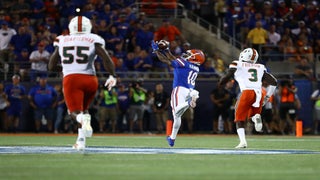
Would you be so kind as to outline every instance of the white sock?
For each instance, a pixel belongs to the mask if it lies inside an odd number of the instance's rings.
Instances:
[[[237,131],[238,136],[240,140],[240,143],[243,143],[247,144],[245,136],[245,129],[243,128],[238,128]]]
[[[181,118],[182,117],[178,116],[179,117],[175,116],[174,119],[172,131],[170,138],[172,139],[176,139],[176,137],[178,133],[179,129],[181,125]]]
[[[83,132],[82,128],[78,128],[78,139],[83,138],[85,138],[84,132]]]

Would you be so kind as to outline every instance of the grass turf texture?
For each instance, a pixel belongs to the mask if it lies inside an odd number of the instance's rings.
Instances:
[[[197,154],[84,154],[80,153],[72,154],[57,154],[0,154],[0,179],[118,179],[195,179],[199,180],[206,179],[224,179],[231,180],[236,179],[255,180],[259,179],[290,180],[304,180],[319,179],[320,161],[320,154],[280,154],[276,155],[238,154],[234,155],[230,154],[209,155]],[[292,136],[247,136],[249,150],[297,150],[320,151],[320,141],[319,136],[305,136],[301,138],[297,138]],[[87,139],[87,146],[131,147],[145,147],[168,148],[164,135],[160,136],[141,135],[113,136],[114,135],[100,136],[96,135]],[[0,137],[0,146],[71,146],[75,142],[76,136],[65,135],[56,136],[45,134],[35,136],[30,134],[22,135],[12,135],[2,134]],[[213,135],[201,135],[187,136],[179,135],[174,148],[190,148],[231,149],[238,144],[238,139],[236,135],[225,136]]]

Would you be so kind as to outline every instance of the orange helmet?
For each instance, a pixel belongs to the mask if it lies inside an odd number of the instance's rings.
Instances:
[[[183,52],[182,57],[183,58],[187,60],[192,63],[199,65],[203,64],[203,63],[205,60],[205,56],[203,52],[201,50],[197,49],[189,49],[191,50],[187,50],[184,54]]]

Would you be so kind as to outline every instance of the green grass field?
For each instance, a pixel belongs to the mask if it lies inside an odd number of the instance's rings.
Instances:
[[[314,151],[319,153],[283,154],[197,154],[160,153],[156,154],[132,153],[112,153],[108,154],[75,152],[77,153],[63,153],[59,152],[47,154],[41,153],[1,153],[1,148],[12,146],[57,146],[70,147],[75,141],[77,135],[60,135],[56,136],[47,134],[35,135],[31,134],[17,135],[0,134],[0,179],[6,180],[13,179],[91,179],[126,179],[147,179],[165,179],[169,180],[176,179],[195,179],[199,180],[208,179],[212,179],[216,180],[220,179],[235,180],[243,179],[248,180],[260,180],[264,179],[273,180],[318,180],[320,177],[320,140],[319,136],[305,136],[298,138],[291,136],[266,136],[258,135],[247,136],[248,148],[243,151],[258,150],[268,150],[273,151],[277,150],[308,151]],[[140,147],[169,149],[165,139],[165,135],[121,135],[117,136],[111,135],[96,135],[86,140],[89,147],[119,147],[136,148]],[[238,144],[238,139],[236,135],[221,136],[219,135],[178,135],[174,149],[178,150],[184,148],[201,149],[228,150],[236,150],[232,148]]]

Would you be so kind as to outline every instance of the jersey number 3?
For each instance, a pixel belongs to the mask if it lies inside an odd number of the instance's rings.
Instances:
[[[64,60],[63,58],[62,63],[66,64],[70,64],[74,62],[75,61],[80,64],[83,64],[88,63],[88,58],[87,51],[89,51],[89,47],[81,46],[68,46],[63,48],[63,54]],[[75,54],[77,58],[76,60],[75,58]]]
[[[257,70],[255,69],[249,69],[248,72],[249,73],[251,74],[251,78],[250,76],[249,81],[254,82],[256,82],[258,79],[257,74]]]

